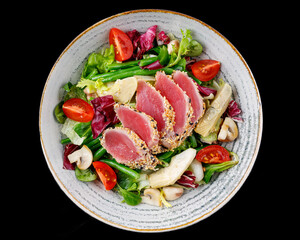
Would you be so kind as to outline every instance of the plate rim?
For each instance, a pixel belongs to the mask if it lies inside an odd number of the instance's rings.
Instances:
[[[208,217],[223,207],[238,191],[246,180],[252,169],[257,157],[261,143],[263,126],[263,115],[261,97],[254,77],[248,65],[245,60],[239,52],[229,40],[211,26],[200,20],[189,15],[171,10],[155,9],[139,9],[137,10],[132,10],[119,13],[103,19],[97,22],[83,31],[71,41],[56,60],[48,76],[44,86],[40,102],[39,113],[39,125],[40,141],[45,159],[52,175],[63,192],[81,209],[91,216],[111,226],[126,230],[138,232],[161,232],[180,229],[194,224]],[[122,16],[142,12],[158,12],[179,15],[198,22],[214,32],[224,40],[234,51],[245,66],[254,85],[258,102],[259,114],[258,123],[259,121],[257,140],[254,152],[250,162],[244,174],[236,186],[227,196],[224,200],[208,212],[191,221],[171,227],[166,228],[144,229],[125,226],[106,219],[84,206],[81,202],[74,197],[64,185],[54,170],[45,148],[41,128],[41,115],[45,92],[47,88],[48,82],[57,64],[62,57],[75,42],[88,32],[102,24],[112,19]]]

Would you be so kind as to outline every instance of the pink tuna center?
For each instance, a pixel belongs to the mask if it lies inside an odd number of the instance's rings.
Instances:
[[[128,128],[135,132],[141,139],[145,141],[148,147],[151,148],[153,143],[152,140],[152,132],[149,125],[142,114],[121,107],[118,111],[118,114],[122,122],[124,127]]]
[[[187,99],[184,93],[181,88],[176,85],[175,83],[168,79],[166,75],[160,74],[157,75],[156,89],[160,91],[163,96],[165,96],[173,108],[175,113],[175,122],[174,131],[179,134],[183,132],[187,117],[186,115],[187,111]]]
[[[136,160],[140,157],[136,150],[136,148],[130,138],[124,134],[120,133],[114,133],[112,130],[105,135],[105,142],[110,144],[108,145],[110,146],[106,146],[108,152],[110,152],[113,156],[114,157],[123,162],[127,162]]]
[[[158,131],[162,131],[165,127],[165,122],[163,118],[164,108],[163,102],[163,98],[159,95],[159,93],[152,89],[144,82],[139,83],[138,88],[137,93],[138,91],[137,98],[137,103],[136,107],[138,110],[143,112],[151,116],[156,120],[157,124]]]

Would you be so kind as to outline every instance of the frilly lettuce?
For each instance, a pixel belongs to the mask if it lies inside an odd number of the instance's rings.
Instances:
[[[193,40],[189,29],[184,30],[186,31],[181,30],[182,34],[182,38],[179,47],[177,55],[174,51],[171,55],[171,57],[168,67],[171,67],[177,64],[182,58],[182,56],[194,56],[192,57],[198,56],[200,55],[202,51],[202,47],[200,43],[195,40]]]
[[[101,79],[94,81],[87,79],[82,78],[81,80],[76,86],[80,88],[84,88],[86,87],[90,93],[95,92],[102,93],[109,90],[111,88],[107,86],[107,84],[102,82]]]
[[[93,53],[89,56],[82,73],[81,79],[76,86],[76,87],[81,88],[86,88],[89,93],[98,92],[102,92],[106,91],[110,88],[109,87],[99,79],[97,81],[93,81],[89,79],[91,77],[97,74],[100,74],[108,72],[108,66],[115,62],[115,58],[114,49],[113,45],[109,45],[111,47],[102,49],[99,53]]]
[[[82,78],[88,78],[89,75],[92,74],[94,75],[99,73],[99,74],[108,72],[108,70],[107,66],[111,64],[115,61],[115,57],[114,48],[111,44],[109,48],[104,48],[98,53],[91,53],[89,56],[82,73]]]

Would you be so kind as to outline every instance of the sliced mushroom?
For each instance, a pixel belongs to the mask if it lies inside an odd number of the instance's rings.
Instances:
[[[173,52],[177,53],[179,48],[180,43],[179,42],[178,40],[173,40],[169,42],[167,46],[168,52],[170,54]]]
[[[78,150],[73,152],[72,154],[68,155],[68,160],[69,158],[70,163],[72,163],[76,162],[78,168],[82,170],[84,170],[88,168],[92,163],[93,159],[93,155],[91,150],[85,145],[84,144],[82,148]]]
[[[223,142],[227,142],[232,141],[236,139],[238,135],[238,129],[236,124],[231,118],[227,117],[226,117],[221,127],[221,129],[218,136],[218,140]]]
[[[86,95],[88,100],[90,100],[92,98],[97,98],[98,96],[96,92],[96,89],[95,88],[91,88],[87,87],[83,90]]]
[[[157,206],[161,206],[161,204],[160,191],[157,189],[149,188],[144,191],[144,196],[140,196],[142,197],[142,203],[145,203],[151,205]]]
[[[174,187],[168,186],[170,187],[163,187],[163,190],[165,199],[170,201],[175,200],[182,196],[184,190],[182,189],[184,188],[178,187]]]

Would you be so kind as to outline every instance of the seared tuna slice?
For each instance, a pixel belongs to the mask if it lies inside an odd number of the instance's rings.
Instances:
[[[136,133],[146,144],[152,153],[156,154],[159,148],[159,140],[160,138],[159,133],[157,129],[157,124],[155,120],[150,116],[131,107],[127,105],[121,104],[115,104],[114,107],[116,113],[118,118],[121,122],[124,127],[128,128]]]
[[[145,170],[149,169],[154,170],[157,164],[161,163],[156,157],[151,154],[149,149],[144,141],[140,139],[138,135],[129,129],[127,128],[122,128],[118,127],[116,128],[109,128],[104,131],[101,141],[102,146],[114,157],[116,161],[120,163],[128,166],[131,168],[137,168]]]
[[[176,139],[181,142],[188,136],[190,135],[194,127],[194,123],[191,120],[193,116],[193,109],[191,105],[191,100],[186,94],[171,78],[171,76],[167,76],[164,72],[157,72],[155,78],[156,76],[156,81],[155,88],[160,91],[161,95],[165,96],[173,108],[175,113],[175,120],[174,131],[176,136],[180,136]]]
[[[191,120],[193,123],[197,123],[204,113],[205,107],[202,97],[200,94],[197,86],[193,79],[188,76],[186,72],[176,71],[173,74],[173,79],[176,84],[178,84],[181,89],[184,90],[187,95],[191,100],[191,104],[193,109],[193,116]]]
[[[175,124],[174,120],[175,118],[175,114],[172,107],[165,97],[164,97],[157,91],[156,91],[154,87],[144,81],[140,80],[139,79],[138,84],[136,98],[136,109],[149,115],[155,119],[157,123],[157,128],[160,133],[161,140],[161,144],[167,148],[166,150],[175,148],[173,125]]]

